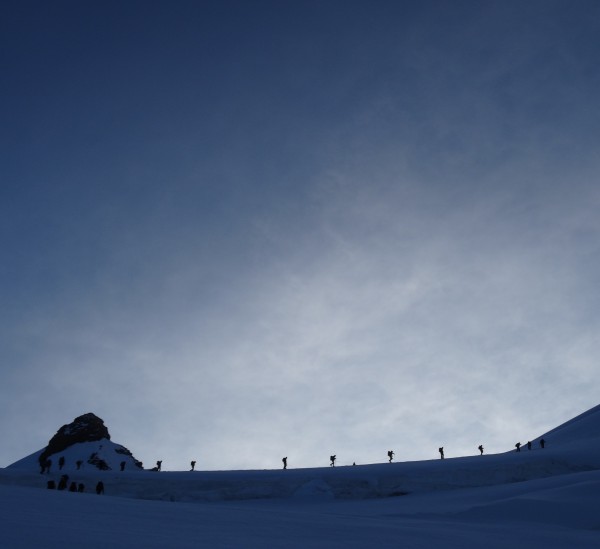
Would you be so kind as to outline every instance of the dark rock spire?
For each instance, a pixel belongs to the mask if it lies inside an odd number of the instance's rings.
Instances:
[[[88,413],[76,418],[72,423],[62,426],[51,439],[46,447],[39,457],[40,464],[44,463],[50,455],[60,452],[76,443],[96,441],[103,439],[110,439],[110,435],[102,419],[92,413]]]

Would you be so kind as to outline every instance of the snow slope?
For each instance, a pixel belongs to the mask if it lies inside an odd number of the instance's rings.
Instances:
[[[88,489],[83,495],[42,489],[50,475],[15,467],[0,470],[0,546],[8,548],[35,547],[174,547],[371,547],[386,544],[407,547],[495,547],[519,546],[552,548],[600,546],[600,405],[545,434],[546,449],[534,444],[533,450],[453,459],[346,467],[267,471],[218,471],[206,472],[94,471],[88,468],[70,475],[90,488],[100,479],[106,484],[106,496],[97,496]]]
[[[51,471],[57,473],[59,467],[58,463],[61,456],[65,458],[65,463],[62,472],[67,473],[77,471],[77,460],[82,462],[81,470],[91,469],[97,472],[98,468],[92,461],[101,461],[112,470],[120,470],[120,463],[125,461],[127,469],[131,468],[138,469],[135,458],[131,454],[124,446],[115,443],[108,439],[101,439],[97,441],[77,443],[58,453],[51,455],[52,465]],[[6,469],[16,469],[30,471],[40,471],[39,457],[44,450],[42,449],[10,465]]]

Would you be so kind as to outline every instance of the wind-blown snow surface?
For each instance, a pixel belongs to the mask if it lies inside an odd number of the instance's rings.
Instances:
[[[42,490],[50,476],[15,467],[0,470],[0,547],[12,548],[42,546],[47,547],[242,547],[373,547],[384,543],[405,547],[571,547],[600,547],[600,405],[544,435],[548,445],[542,450],[536,438],[532,450],[442,460],[328,468],[267,471],[158,472],[142,471],[93,471],[89,469],[69,473],[73,480],[86,484],[86,494]],[[99,479],[106,485],[106,495],[98,496],[91,490]]]

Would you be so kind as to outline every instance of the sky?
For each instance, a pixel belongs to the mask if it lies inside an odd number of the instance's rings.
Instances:
[[[436,458],[439,445],[449,456],[507,450],[598,404],[600,237],[600,152],[600,4],[594,1],[233,1],[0,1],[0,435],[0,467],[43,448],[60,426],[89,411],[103,418],[113,438],[147,465],[163,459],[163,469],[182,470],[194,459],[198,469],[278,468],[286,455],[289,467],[326,465],[335,453],[339,464],[384,462],[391,448],[399,460]]]

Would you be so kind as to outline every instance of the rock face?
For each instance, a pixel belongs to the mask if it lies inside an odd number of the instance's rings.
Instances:
[[[47,473],[83,471],[91,469],[96,470],[143,470],[143,464],[133,456],[127,448],[113,442],[103,420],[92,413],[88,413],[76,418],[72,423],[62,426],[50,440],[46,447],[8,466],[15,469],[35,469],[39,467],[41,473]]]
[[[110,439],[110,435],[102,419],[98,418],[94,413],[88,413],[76,418],[72,423],[62,426],[51,439],[46,448],[39,457],[40,464],[44,463],[49,456],[56,453],[61,452],[74,444],[84,442],[91,442],[103,439]]]
[[[76,418],[72,423],[62,426],[51,439],[46,447],[39,457],[40,464],[45,463],[48,457],[53,454],[63,451],[74,444],[84,442],[91,442],[106,439],[110,440],[110,435],[102,419],[92,413],[88,413]]]

